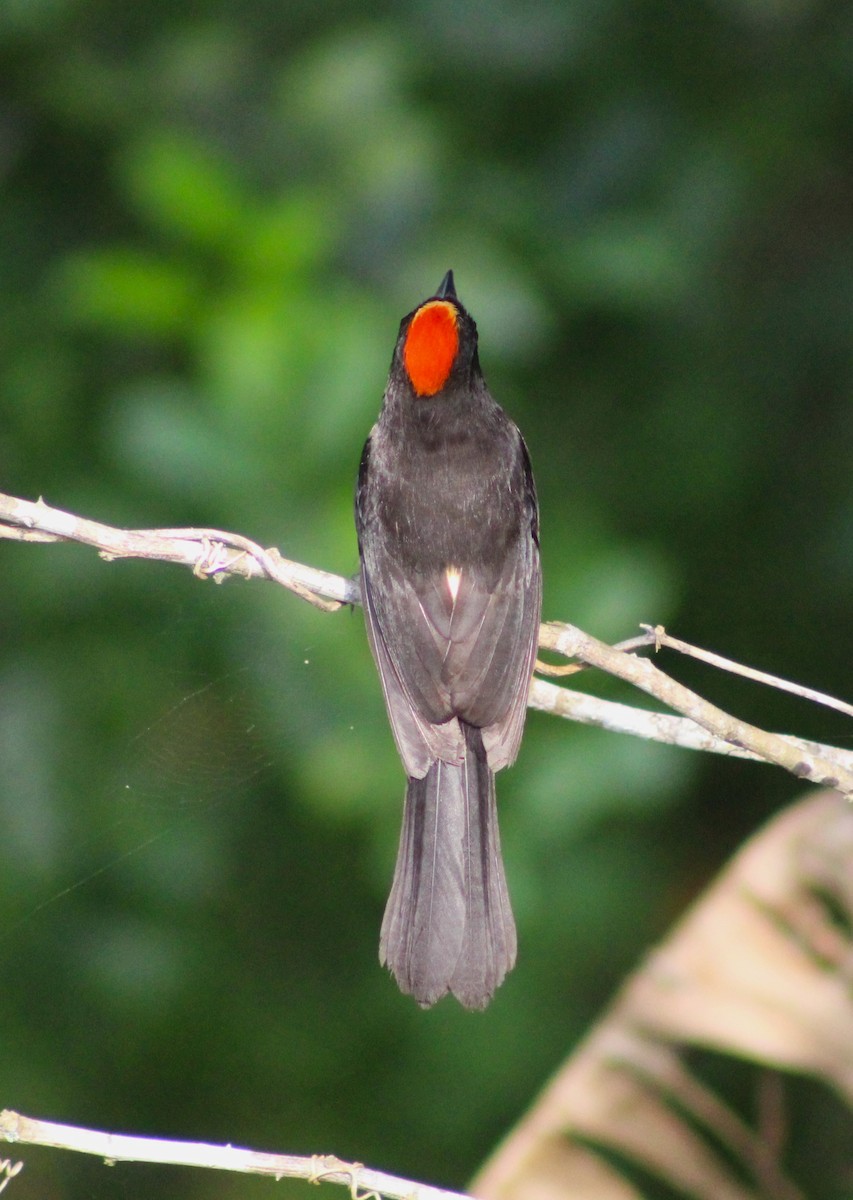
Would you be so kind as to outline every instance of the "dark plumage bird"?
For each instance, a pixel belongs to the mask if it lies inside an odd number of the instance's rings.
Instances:
[[[521,739],[538,636],[541,596],[537,502],[528,454],[520,432],[489,394],[478,361],[476,324],[458,300],[450,271],[435,294],[402,320],[380,416],[362,452],[356,499],[362,596],[370,644],[380,674],[391,727],[408,777],[402,830],[395,875],[381,931],[380,956],[404,991],[427,1007],[449,991],[467,1008],[484,1008],[516,959],[516,935],[501,855],[493,774],[515,760]]]

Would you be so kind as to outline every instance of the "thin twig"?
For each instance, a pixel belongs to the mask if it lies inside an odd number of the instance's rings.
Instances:
[[[761,758],[782,767],[798,777],[826,787],[836,788],[848,796],[853,795],[853,771],[818,754],[808,755],[790,741],[741,721],[713,705],[663,673],[648,660],[615,650],[573,626],[555,622],[542,626],[539,643],[570,658],[579,659],[627,681],[676,710],[691,717],[696,723],[735,747],[750,750]]]
[[[353,1200],[368,1200],[369,1196],[388,1197],[392,1200],[464,1200],[461,1194],[400,1178],[328,1155],[308,1157],[261,1152],[237,1147],[115,1134],[29,1118],[11,1110],[0,1111],[0,1139],[17,1144],[37,1145],[81,1152],[99,1157],[111,1165],[117,1162],[141,1162],[206,1168],[281,1178],[303,1179],[311,1183],[329,1182],[346,1186]]]
[[[628,652],[652,646],[658,649],[659,645],[656,630],[663,628],[640,624],[646,632],[612,645],[612,649]],[[583,662],[574,662],[563,664],[556,664],[546,663],[537,657],[534,669],[536,673],[552,677],[565,677],[585,671],[590,669],[590,665]]]
[[[782,690],[853,717],[853,705],[816,690],[730,660],[717,654],[692,645],[667,633],[664,626],[640,625],[655,641],[657,648],[667,647],[726,671],[777,689]]]

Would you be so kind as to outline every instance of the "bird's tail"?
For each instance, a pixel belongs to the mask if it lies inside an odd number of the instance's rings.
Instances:
[[[466,1008],[483,1009],[516,960],[516,934],[501,855],[493,772],[488,768],[480,730],[463,724],[467,751],[463,764],[434,763],[424,778],[408,780],[401,838],[393,884],[382,925],[379,959],[389,967],[403,992],[410,994],[425,1008],[450,991]]]

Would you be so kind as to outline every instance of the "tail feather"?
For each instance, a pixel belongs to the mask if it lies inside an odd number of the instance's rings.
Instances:
[[[379,957],[390,968],[402,990],[427,1007],[450,991],[466,1008],[483,1009],[516,960],[516,936],[501,855],[493,774],[486,761],[480,730],[465,725],[466,757],[461,765],[435,762],[424,778],[408,780],[401,838],[394,880],[383,922]]]

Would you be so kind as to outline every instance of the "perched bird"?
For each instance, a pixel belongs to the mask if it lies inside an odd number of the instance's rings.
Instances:
[[[460,302],[449,270],[436,293],[402,320],[381,411],[361,456],[355,508],[361,567],[361,591],[370,645],[379,671],[391,726],[408,778],[398,859],[381,931],[380,956],[404,991],[426,1008],[450,991],[466,1008],[483,1009],[516,960],[516,934],[501,855],[493,774],[515,760],[522,734],[540,623],[541,585],[536,494],[527,449],[518,429],[491,397],[479,366],[476,324]]]

